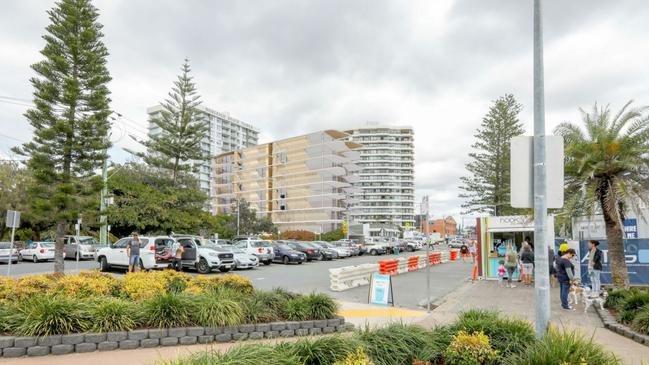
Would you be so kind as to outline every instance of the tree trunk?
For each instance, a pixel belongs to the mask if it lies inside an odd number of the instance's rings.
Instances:
[[[605,224],[606,233],[608,244],[608,256],[612,278],[612,283],[615,288],[628,288],[629,284],[627,267],[625,258],[624,247],[623,230],[621,226],[621,222],[616,212],[611,212],[607,210],[606,205],[602,202],[602,208]],[[615,204],[615,209],[617,209],[617,204]]]
[[[63,255],[64,247],[64,242],[67,225],[67,220],[60,220],[57,222],[56,235],[55,247],[54,268],[54,273],[64,273],[64,259]]]

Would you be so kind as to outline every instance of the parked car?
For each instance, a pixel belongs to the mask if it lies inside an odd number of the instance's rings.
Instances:
[[[199,273],[206,274],[217,269],[222,272],[228,272],[235,266],[234,258],[234,254],[229,250],[216,245],[211,241],[198,236],[186,235],[173,235],[172,237],[180,243],[184,249],[181,259],[182,267],[189,269],[196,269]]]
[[[274,256],[273,261],[280,262],[286,264],[293,263],[302,264],[306,259],[306,254],[303,253],[294,249],[289,245],[285,243],[281,242],[276,242],[273,246],[274,252]]]
[[[448,246],[451,248],[461,248],[461,247],[463,244],[464,243],[460,240],[451,240]]]
[[[339,257],[338,252],[335,250],[329,248],[322,245],[323,242],[309,242],[308,245],[310,245],[320,250],[320,260],[325,261],[331,260],[340,258]]]
[[[16,249],[11,249],[11,243],[9,242],[0,242],[0,262],[5,263],[9,263],[10,261],[13,263],[17,263],[18,261],[18,253]]]
[[[338,247],[346,248],[349,252],[351,256],[358,256],[368,252],[364,249],[363,245],[349,241],[343,240],[342,240],[331,243],[332,244]]]
[[[77,255],[80,260],[85,259],[94,259],[96,256],[96,252],[100,247],[98,242],[94,237],[86,236],[78,236],[68,235],[65,236],[64,247],[65,258],[77,259]]]
[[[19,257],[20,261],[31,260],[34,262],[45,261],[54,259],[55,251],[55,246],[54,242],[33,242],[28,244],[27,244],[25,248],[19,252]]]
[[[334,245],[328,242],[323,242],[319,241],[316,243],[327,249],[329,249],[335,251],[338,257],[339,258],[351,257],[351,252],[349,248],[347,247]]]
[[[108,271],[112,268],[128,268],[129,264],[129,258],[126,251],[127,244],[134,238],[130,237],[125,237],[106,247],[100,248],[96,253],[101,271]],[[173,239],[167,236],[140,236],[140,258],[139,265],[140,269],[147,270],[159,268],[165,268],[170,264],[167,262],[157,262],[155,258],[156,250],[157,245],[167,245],[170,239],[173,243]]]
[[[410,252],[413,252],[421,249],[424,247],[421,241],[411,240],[409,240],[405,242],[405,249]]]
[[[256,256],[260,262],[266,265],[270,265],[274,257],[273,249],[269,241],[261,240],[242,240],[234,242],[234,247],[242,250],[249,254]]]
[[[240,249],[230,246],[219,246],[229,252],[233,253],[234,257],[234,263],[233,270],[242,269],[251,269],[259,266],[259,261],[257,257],[248,253],[242,249]]]
[[[388,244],[385,242],[367,242],[365,245],[366,252],[373,256],[385,254],[388,252]]]
[[[307,262],[320,259],[321,253],[319,249],[313,246],[306,242],[298,241],[286,241],[286,244],[296,250],[301,252],[305,254]]]

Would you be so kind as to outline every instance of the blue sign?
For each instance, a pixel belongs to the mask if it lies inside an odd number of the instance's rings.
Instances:
[[[637,220],[636,218],[633,218],[629,219],[625,219],[623,222],[624,234],[626,239],[637,239],[638,237],[638,231]]]
[[[373,274],[371,278],[370,293],[370,303],[377,304],[388,305],[390,300],[391,284],[391,279],[390,275],[377,274]]]
[[[626,261],[630,283],[638,285],[649,285],[649,239],[625,239],[625,249]],[[606,240],[599,240],[600,244],[598,247],[603,253],[603,265],[601,277],[602,284],[611,284],[611,279],[610,260],[608,254],[608,245]],[[580,261],[582,281],[589,284],[588,271],[588,255],[589,251],[587,239],[580,241]],[[627,226],[625,220],[625,232]],[[637,228],[635,232],[637,237]]]

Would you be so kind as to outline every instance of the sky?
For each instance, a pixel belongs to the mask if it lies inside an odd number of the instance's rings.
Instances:
[[[429,194],[432,217],[460,215],[459,178],[463,176],[476,129],[493,100],[510,92],[524,105],[520,118],[529,135],[532,131],[532,0],[464,0],[408,1],[368,0],[256,1],[242,0],[210,1],[96,0],[109,57],[111,108],[125,116],[114,123],[112,159],[119,163],[131,158],[122,148],[139,148],[127,135],[145,136],[147,121],[146,108],[160,102],[167,95],[185,57],[190,59],[195,82],[205,105],[255,125],[261,130],[260,143],[325,129],[345,129],[373,122],[388,125],[411,126],[415,129],[416,199]],[[549,133],[561,121],[580,121],[579,107],[590,110],[596,102],[616,110],[632,98],[637,105],[649,105],[649,7],[645,0],[559,1],[544,1],[545,81],[546,128]],[[11,157],[9,148],[31,138],[31,129],[23,115],[32,96],[30,65],[41,59],[42,37],[48,21],[46,11],[54,5],[49,1],[25,0],[4,2],[0,18],[0,159]]]

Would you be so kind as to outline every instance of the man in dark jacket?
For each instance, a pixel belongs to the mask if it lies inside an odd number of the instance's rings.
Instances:
[[[602,251],[598,247],[600,243],[596,240],[589,240],[589,248],[588,271],[592,289],[591,296],[596,297],[600,296],[601,286],[601,282],[600,278],[602,267],[603,255]]]
[[[574,310],[574,308],[568,305],[568,296],[571,284],[575,281],[574,271],[574,267],[571,260],[575,255],[575,250],[570,248],[565,251],[563,255],[557,261],[557,278],[559,282],[560,288],[561,307],[565,310]]]

